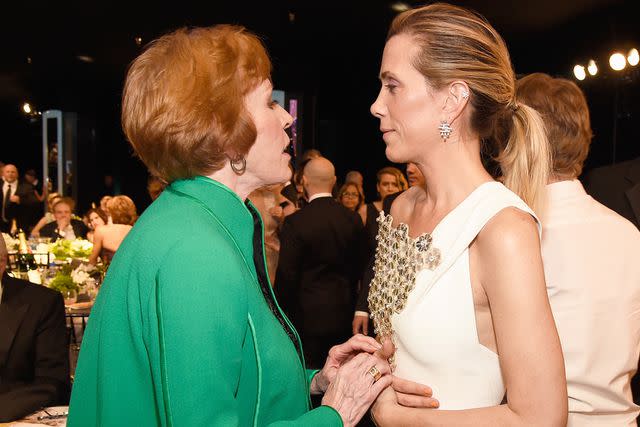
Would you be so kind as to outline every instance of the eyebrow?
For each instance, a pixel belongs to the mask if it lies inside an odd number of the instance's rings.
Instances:
[[[399,80],[394,74],[389,71],[384,71],[379,75],[379,79],[382,80],[386,80],[390,79]]]

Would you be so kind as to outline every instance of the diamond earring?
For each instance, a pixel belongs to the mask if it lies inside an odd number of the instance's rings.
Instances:
[[[446,121],[442,121],[440,125],[438,127],[440,135],[444,142],[449,138],[453,129],[451,128],[450,124]]]
[[[462,91],[461,95],[463,99],[467,99],[469,96],[469,92],[465,90],[463,91]]]

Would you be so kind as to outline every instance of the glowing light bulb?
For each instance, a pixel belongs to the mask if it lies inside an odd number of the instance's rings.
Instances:
[[[640,59],[639,53],[637,49],[634,48],[629,51],[627,58],[628,63],[632,66],[636,66],[639,63]]]
[[[626,59],[624,55],[621,53],[617,52],[613,54],[612,54],[609,59],[609,63],[611,68],[616,71],[619,71],[625,68],[626,64]]]
[[[24,103],[22,107],[23,111],[27,114],[30,114],[32,111],[32,109],[29,103]]]
[[[587,69],[588,71],[591,76],[595,76],[598,72],[598,68],[594,60],[593,59],[589,61]]]
[[[585,79],[586,78],[586,74],[584,66],[580,65],[576,65],[575,67],[574,65],[573,71],[576,78],[577,79],[581,81]]]

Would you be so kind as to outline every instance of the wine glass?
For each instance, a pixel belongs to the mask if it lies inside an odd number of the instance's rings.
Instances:
[[[72,289],[67,289],[63,291],[62,292],[63,296],[65,305],[68,306],[77,302],[77,294],[76,290]]]

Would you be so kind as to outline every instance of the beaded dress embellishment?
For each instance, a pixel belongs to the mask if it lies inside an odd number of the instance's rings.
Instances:
[[[374,277],[371,283],[368,298],[369,308],[374,324],[374,331],[380,337],[391,337],[393,333],[391,322],[391,318],[394,313],[399,313],[404,309],[409,295],[415,285],[416,274],[423,269],[434,270],[441,263],[441,254],[439,249],[433,247],[431,234],[426,233],[412,239],[408,233],[408,226],[401,222],[396,228],[392,227],[393,218],[381,211],[377,219],[379,230],[376,237],[377,243],[374,268]]]

